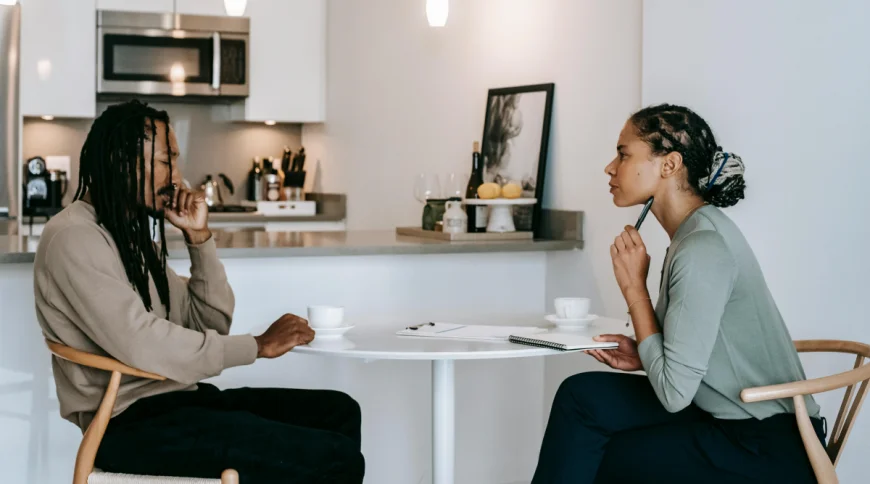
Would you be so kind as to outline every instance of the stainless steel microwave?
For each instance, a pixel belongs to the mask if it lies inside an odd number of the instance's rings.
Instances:
[[[250,22],[248,18],[150,13],[123,12],[100,10],[97,15],[97,94],[102,95],[127,95],[243,98],[249,95],[249,58]]]

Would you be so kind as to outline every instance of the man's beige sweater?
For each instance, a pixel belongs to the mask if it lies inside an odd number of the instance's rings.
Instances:
[[[139,399],[162,393],[195,389],[197,381],[220,374],[226,368],[254,363],[257,355],[257,344],[251,335],[228,336],[234,307],[234,297],[222,265],[217,257],[214,239],[190,248],[191,278],[183,278],[167,267],[170,295],[170,314],[166,314],[152,280],[150,286],[153,310],[149,312],[127,277],[116,246],[111,236],[97,221],[94,207],[78,200],[49,221],[40,239],[34,266],[34,288],[37,317],[46,338],[85,352],[109,356],[135,368],[165,376],[168,380],[158,381],[123,376],[113,416],[118,415]],[[86,430],[109,382],[110,373],[88,368],[54,357],[53,369],[62,416]]]

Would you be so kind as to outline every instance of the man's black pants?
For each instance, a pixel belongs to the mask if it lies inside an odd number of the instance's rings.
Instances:
[[[142,399],[111,420],[96,459],[96,466],[104,471],[136,474],[193,477],[218,478],[224,469],[237,469],[244,484],[303,483],[360,484],[363,479],[365,465],[360,449],[360,407],[354,399],[340,392],[312,390],[242,388],[222,391],[211,385],[199,383],[197,391],[174,392]]]

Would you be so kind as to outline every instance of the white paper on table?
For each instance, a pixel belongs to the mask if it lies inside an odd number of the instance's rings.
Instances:
[[[432,325],[422,325],[415,330],[406,328],[395,333],[400,336],[423,337],[466,340],[493,341],[507,341],[511,335],[529,335],[547,332],[544,328],[520,326],[476,325],[465,325],[437,322]]]

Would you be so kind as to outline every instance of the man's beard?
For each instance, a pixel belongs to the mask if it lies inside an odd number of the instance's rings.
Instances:
[[[157,202],[157,197],[164,197],[167,202],[174,197],[174,193],[177,189],[177,184],[171,184],[162,187],[156,191],[155,197],[153,202],[155,206]],[[143,204],[146,214],[156,220],[159,221],[165,217],[165,210],[162,208],[159,210],[153,207],[144,206]]]

